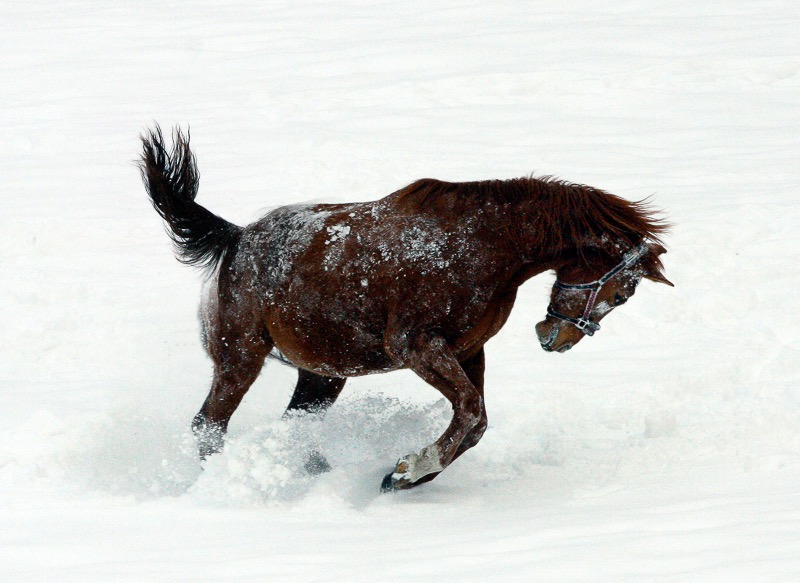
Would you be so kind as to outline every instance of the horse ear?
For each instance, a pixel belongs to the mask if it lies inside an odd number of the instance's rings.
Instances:
[[[658,272],[654,273],[650,273],[646,272],[644,275],[645,278],[658,283],[663,283],[672,287],[675,285],[665,277],[662,273]]]
[[[665,277],[662,272],[663,265],[657,257],[667,252],[667,250],[660,244],[654,243],[649,245],[649,253],[653,259],[644,262],[644,270],[643,277],[652,281],[659,283],[663,283],[672,287],[675,285]]]

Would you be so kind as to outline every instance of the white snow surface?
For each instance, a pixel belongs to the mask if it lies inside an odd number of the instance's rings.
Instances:
[[[0,580],[5,582],[182,581],[544,581],[548,582],[800,581],[800,271],[800,4],[793,1],[653,1],[337,2],[42,2],[0,4],[0,480]],[[176,262],[159,218],[149,205],[135,166],[139,134],[154,122],[190,127],[202,177],[198,202],[242,225],[279,205],[309,201],[354,202],[378,198],[421,177],[468,180],[550,174],[636,199],[652,195],[674,224],[664,259],[673,288],[644,281],[633,299],[603,321],[603,330],[565,355],[547,354],[539,348],[533,325],[544,316],[552,274],[540,275],[523,287],[509,323],[487,346],[487,398],[490,426],[481,443],[428,485],[393,495],[379,495],[380,480],[398,458],[431,442],[449,421],[449,408],[440,395],[407,371],[352,379],[325,421],[279,419],[293,389],[294,372],[270,362],[233,418],[227,448],[200,471],[189,426],[209,387],[211,367],[200,346],[197,317],[202,275]],[[308,476],[300,453],[308,442],[319,444],[334,468],[327,475]]]

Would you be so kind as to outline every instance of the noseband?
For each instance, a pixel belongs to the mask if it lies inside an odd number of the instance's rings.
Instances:
[[[555,287],[565,290],[589,290],[590,294],[582,315],[577,319],[558,312],[552,306],[552,302],[547,309],[547,314],[561,320],[572,324],[585,334],[591,336],[600,329],[600,325],[590,320],[589,317],[595,306],[598,294],[603,285],[623,270],[631,267],[647,253],[649,247],[645,242],[623,254],[623,260],[599,279],[591,282],[580,284],[565,284],[556,280]]]

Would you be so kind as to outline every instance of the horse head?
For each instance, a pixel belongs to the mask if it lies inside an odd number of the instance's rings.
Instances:
[[[631,297],[642,278],[673,286],[671,282],[664,277],[659,256],[667,251],[662,245],[655,243],[642,243],[626,252],[621,256],[595,249],[559,267],[556,271],[556,281],[553,286],[546,318],[536,325],[536,331],[543,349],[549,352],[566,352],[587,335],[592,336],[600,327],[599,322],[615,308],[625,303]]]

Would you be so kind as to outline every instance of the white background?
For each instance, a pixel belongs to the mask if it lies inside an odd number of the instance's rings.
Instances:
[[[800,339],[797,292],[800,255],[800,10],[795,2],[584,1],[504,2],[208,2],[11,2],[0,3],[0,579],[4,581],[686,581],[797,581],[800,576]],[[437,393],[406,372],[353,379],[324,423],[279,420],[295,382],[292,370],[269,363],[233,418],[227,449],[200,472],[188,426],[208,390],[211,368],[200,346],[196,312],[202,275],[174,260],[160,220],[147,201],[135,166],[141,132],[153,123],[190,126],[201,173],[200,204],[241,225],[277,205],[312,200],[339,202],[376,199],[420,177],[465,180],[551,174],[636,200],[651,195],[674,224],[665,261],[674,289],[645,282],[632,301],[605,320],[602,332],[564,355],[545,354],[532,328],[544,315],[552,274],[539,276],[524,287],[509,323],[487,346],[487,400],[491,425],[482,442],[429,485],[396,495],[379,495],[379,481],[398,458],[432,440],[448,422],[450,409]],[[304,474],[300,452],[307,440],[317,440],[335,469],[315,479]]]

